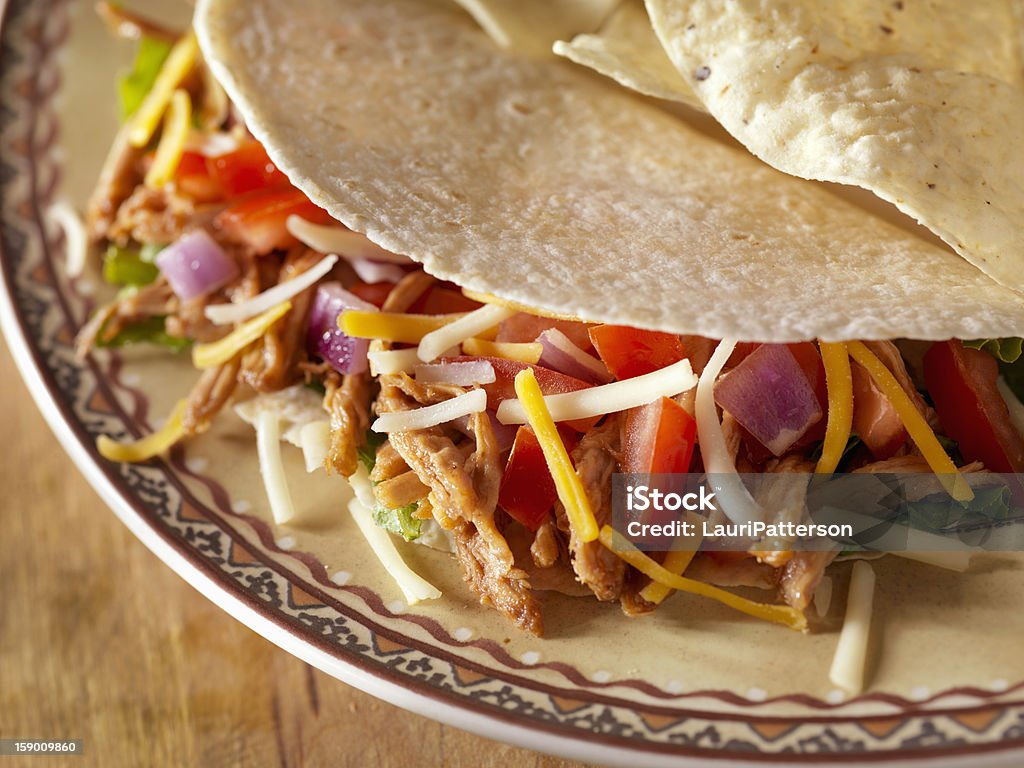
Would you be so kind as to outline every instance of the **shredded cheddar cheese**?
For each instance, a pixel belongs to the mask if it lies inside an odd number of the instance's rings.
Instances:
[[[897,412],[911,438],[934,473],[950,495],[958,501],[968,501],[974,498],[972,489],[940,444],[933,431],[889,369],[861,341],[853,341],[848,344],[850,356],[864,368]]]
[[[468,339],[487,332],[514,314],[514,310],[494,305],[486,305],[423,336],[418,347],[418,354],[421,361],[430,362],[442,356],[447,350],[457,346]]]
[[[525,369],[517,374],[514,382],[516,393],[525,411],[527,420],[539,442],[555,485],[558,497],[564,507],[573,529],[581,541],[589,542],[598,538],[599,530],[582,482],[573,466],[546,404],[532,369]]]
[[[696,525],[697,535],[688,540],[686,549],[675,549],[668,552],[662,564],[663,568],[674,575],[681,576],[690,564],[699,549],[702,538],[702,526]],[[640,597],[644,600],[655,605],[659,604],[675,590],[671,587],[656,581],[653,581],[640,591]],[[688,513],[687,518],[692,522],[698,518],[695,514]]]
[[[163,453],[180,440],[184,435],[183,417],[187,406],[187,401],[183,399],[177,403],[163,426],[155,432],[136,441],[120,443],[102,434],[97,440],[97,448],[101,456],[108,460],[123,463],[135,463],[147,461]]]
[[[498,297],[491,294],[464,289],[462,291],[467,298],[484,304],[495,305],[541,317],[578,322],[584,322],[577,316],[569,314],[552,312],[523,304],[519,302]]]
[[[815,468],[815,473],[830,474],[835,471],[841,459],[849,438],[852,426],[853,404],[852,376],[847,344],[841,343],[818,342],[825,371],[828,400],[828,421],[821,456]]]
[[[538,342],[521,343],[503,342],[493,342],[478,338],[470,338],[463,342],[462,347],[464,352],[469,355],[489,357],[497,357],[529,364],[537,364],[543,352],[543,345]]]
[[[285,301],[238,326],[234,331],[218,341],[193,346],[193,365],[199,369],[210,368],[224,363],[232,359],[265,334],[273,324],[287,313],[292,308],[291,301]]]
[[[163,65],[152,88],[131,120],[128,138],[132,146],[143,147],[147,145],[153,136],[160,121],[172,100],[172,96],[194,67],[199,55],[198,43],[194,34],[190,32],[175,44]]]
[[[339,317],[339,328],[350,337],[376,339],[393,342],[417,344],[428,334],[454,321],[467,316],[463,314],[439,315],[423,315],[355,310],[345,310]]]
[[[760,619],[781,624],[795,630],[802,631],[807,630],[807,620],[803,613],[789,606],[760,603],[743,598],[708,584],[674,574],[639,550],[624,537],[606,524],[600,531],[600,542],[618,557],[656,582],[672,589],[713,599],[736,610]]]
[[[192,105],[188,93],[179,89],[174,92],[164,120],[164,125],[153,163],[145,177],[146,186],[153,189],[161,188],[172,179],[181,161],[189,134],[192,115]]]

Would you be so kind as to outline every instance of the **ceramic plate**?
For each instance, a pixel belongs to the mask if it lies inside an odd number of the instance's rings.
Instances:
[[[2,227],[2,316],[4,329],[28,385],[68,452],[114,511],[166,563],[225,610],[283,648],[332,675],[394,703],[493,738],[594,762],[649,765],[765,762],[898,764],[928,757],[935,765],[976,764],[1020,765],[1024,760],[1024,612],[1019,610],[1024,570],[1007,560],[984,560],[963,576],[892,558],[878,562],[872,681],[868,692],[849,700],[827,681],[836,634],[800,636],[679,595],[652,617],[629,621],[614,607],[562,596],[545,599],[546,639],[524,636],[470,595],[447,557],[416,546],[403,549],[411,564],[445,591],[441,601],[409,607],[369,552],[345,511],[345,483],[303,471],[299,452],[287,448],[292,489],[300,488],[301,525],[272,526],[258,478],[253,433],[227,411],[214,430],[152,465],[120,467],[100,460],[93,446],[96,435],[138,436],[153,428],[196,377],[188,361],[158,350],[137,349],[76,360],[71,347],[76,331],[107,291],[95,271],[69,281],[63,271],[63,237],[45,214],[58,198],[82,207],[116,127],[113,79],[131,56],[130,45],[112,42],[86,2],[10,0],[4,4],[0,49],[0,223]],[[146,2],[145,10],[181,15],[185,4]]]

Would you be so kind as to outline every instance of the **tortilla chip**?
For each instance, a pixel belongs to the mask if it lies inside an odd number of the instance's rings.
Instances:
[[[292,181],[336,218],[386,248],[419,260],[430,273],[472,289],[560,314],[681,333],[764,341],[910,337],[926,338],[1007,336],[1024,334],[1024,296],[994,283],[953,253],[932,245],[827,193],[823,187],[780,174],[749,155],[709,139],[653,105],[559,60],[538,60],[499,49],[466,18],[408,0],[307,0],[299,5],[269,0],[201,0],[197,10],[197,32],[206,57],[259,140]]]
[[[654,26],[669,55],[714,117],[753,153],[774,167],[798,177],[836,182],[867,188],[928,227],[968,260],[1005,285],[1024,290],[1024,156],[1016,147],[1024,125],[1024,62],[1013,0],[970,2],[955,0],[880,2],[873,0],[780,0],[771,3],[749,0],[722,3],[715,0],[646,0]]]
[[[620,6],[597,33],[576,35],[570,42],[559,41],[554,44],[555,53],[596,71],[639,93],[658,98],[682,102],[701,111],[705,110],[702,102],[665,53],[651,25],[650,20],[641,2],[629,1]]]
[[[620,0],[456,0],[500,47],[536,56],[551,56],[553,42],[578,34],[597,30]]]

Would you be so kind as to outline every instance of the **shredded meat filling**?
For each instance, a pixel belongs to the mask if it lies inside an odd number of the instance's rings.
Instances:
[[[193,435],[203,432],[208,428],[213,419],[227,403],[237,387],[238,380],[239,362],[237,357],[227,362],[204,372],[189,395],[187,408],[183,418],[186,434]]]
[[[430,490],[430,501],[440,522],[452,531],[456,555],[467,581],[483,602],[492,605],[521,628],[539,636],[543,630],[539,608],[531,591],[527,574],[515,566],[512,552],[494,520],[502,469],[493,431],[487,418],[477,413],[471,420],[477,446],[468,459],[439,428],[391,433],[388,441]],[[395,383],[409,377],[385,376],[381,378],[381,392],[377,401],[378,412],[384,413],[411,409],[417,403]]]
[[[573,461],[584,487],[598,526],[606,524],[611,520],[611,477],[618,467],[619,421],[612,415],[600,426],[590,430],[573,452]],[[597,541],[582,542],[572,527],[561,504],[555,504],[559,528],[569,534],[569,548],[573,568],[579,581],[589,587],[599,600],[608,601],[617,599],[621,592],[625,568],[623,561]]]

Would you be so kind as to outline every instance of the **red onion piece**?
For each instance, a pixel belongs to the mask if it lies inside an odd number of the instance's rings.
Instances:
[[[154,261],[176,295],[184,301],[208,294],[226,285],[238,276],[239,268],[210,235],[201,229],[186,234],[158,254]]]
[[[518,427],[513,425],[504,425],[498,421],[493,411],[489,410],[485,412],[491,424],[498,451],[503,452],[510,450],[514,442]],[[453,420],[452,425],[468,437],[475,437],[470,421],[469,415]]]
[[[814,390],[790,349],[785,344],[766,344],[761,346],[717,382],[714,392],[716,402],[742,426],[775,455],[780,456],[802,437],[807,430],[821,419],[822,411]]]
[[[579,348],[561,330],[550,328],[539,335],[536,340],[543,345],[543,351],[539,361],[540,365],[591,383],[601,384],[611,382],[612,376],[603,362]]]
[[[443,362],[438,364],[420,365],[415,368],[415,377],[417,382],[450,384],[455,386],[468,387],[483,384],[488,384],[496,381],[495,371],[491,363],[485,360],[462,362]]]
[[[339,282],[322,283],[317,289],[310,315],[307,344],[310,354],[321,357],[337,371],[343,374],[362,373],[368,369],[367,355],[369,340],[353,338],[345,334],[338,326],[338,317],[346,308],[367,311],[378,311],[376,307],[342,288]]]

